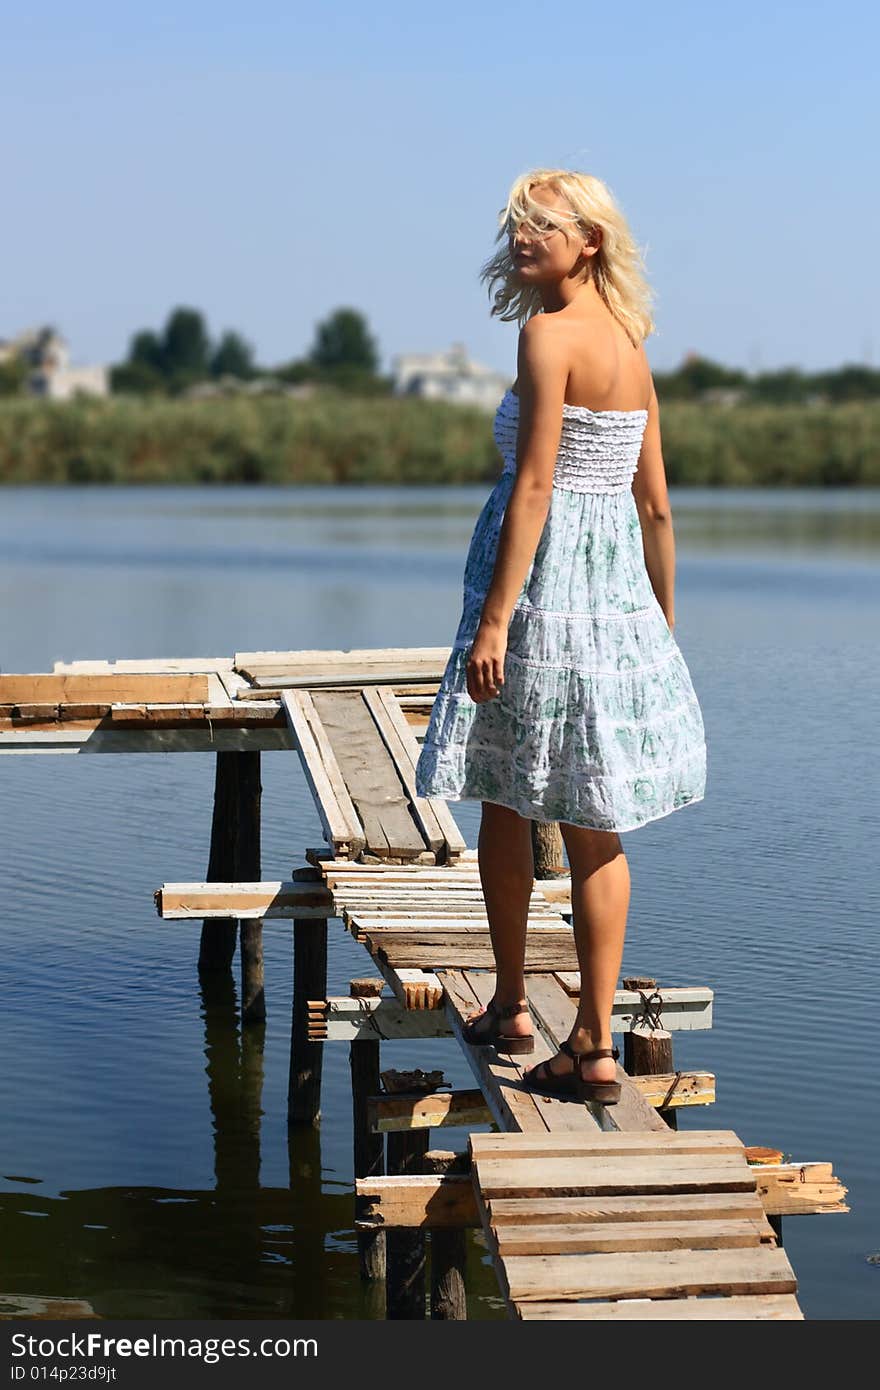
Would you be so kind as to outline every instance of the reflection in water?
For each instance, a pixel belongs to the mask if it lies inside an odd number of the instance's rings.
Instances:
[[[220,972],[200,978],[205,1065],[214,1144],[215,1186],[209,1190],[122,1186],[62,1192],[53,1200],[34,1192],[2,1194],[0,1209],[5,1227],[3,1283],[17,1295],[44,1296],[47,1270],[57,1290],[77,1290],[90,1300],[98,1317],[323,1318],[338,1301],[351,1302],[351,1257],[344,1248],[325,1248],[326,1227],[351,1235],[353,1205],[350,1193],[321,1190],[321,1130],[307,1125],[289,1130],[289,1188],[260,1186],[260,1140],[265,1024],[240,1027],[233,973]],[[375,1291],[364,1290],[364,1307],[375,1301]]]

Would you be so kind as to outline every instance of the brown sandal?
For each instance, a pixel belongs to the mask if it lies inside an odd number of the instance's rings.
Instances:
[[[619,1103],[622,1085],[617,1081],[584,1080],[580,1064],[584,1060],[608,1056],[618,1060],[619,1050],[615,1047],[598,1049],[585,1053],[575,1054],[577,1071],[577,1092],[580,1100],[586,1103],[596,1103],[611,1105]]]
[[[484,1010],[472,1016],[462,1026],[462,1037],[468,1044],[476,1046],[495,1046],[497,1051],[513,1054],[524,1054],[533,1052],[535,1045],[534,1035],[510,1036],[503,1034],[500,1030],[500,1020],[529,1012],[526,999],[499,1009],[492,998]],[[487,1021],[483,1032],[478,1032],[477,1028],[482,1019]]]
[[[575,1097],[585,1102],[613,1104],[619,1102],[621,1087],[618,1081],[585,1081],[580,1074],[580,1060],[612,1055],[617,1061],[620,1051],[615,1047],[580,1053],[575,1051],[568,1040],[562,1040],[558,1049],[574,1061],[574,1070],[563,1074],[554,1073],[549,1066],[549,1059],[541,1061],[522,1078],[522,1084],[528,1089],[555,1096]]]

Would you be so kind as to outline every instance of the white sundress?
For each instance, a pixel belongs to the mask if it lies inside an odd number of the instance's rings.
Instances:
[[[616,831],[631,830],[705,797],[706,747],[702,715],[686,663],[653,590],[645,563],[639,517],[632,489],[648,411],[601,411],[565,404],[550,505],[544,528],[509,621],[503,683],[498,696],[477,704],[466,691],[466,665],[493,572],[500,529],[515,477],[519,396],[507,390],[495,415],[494,438],[505,464],[476,521],[465,564],[463,610],[416,765],[416,793],[451,800],[483,800],[507,806],[527,818]]]

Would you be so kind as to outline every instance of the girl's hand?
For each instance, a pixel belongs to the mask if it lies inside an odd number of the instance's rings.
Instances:
[[[507,647],[507,630],[496,626],[485,626],[481,624],[477,630],[466,666],[468,694],[478,704],[498,696],[504,681],[504,664]]]

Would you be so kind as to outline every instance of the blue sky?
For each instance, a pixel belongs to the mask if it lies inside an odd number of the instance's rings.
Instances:
[[[274,364],[307,351],[317,322],[340,304],[365,312],[387,368],[394,353],[440,349],[462,340],[474,357],[513,375],[517,326],[490,319],[487,292],[478,279],[512,178],[537,164],[581,168],[604,179],[622,206],[645,256],[659,330],[645,345],[654,368],[672,369],[690,349],[751,371],[793,364],[812,369],[880,359],[876,66],[880,21],[868,3],[798,4],[555,6],[516,3],[378,4],[155,0],[149,5],[45,1],[39,6],[3,6],[0,101],[5,196],[0,235],[5,270],[0,338],[32,323],[54,322],[68,338],[76,362],[120,360],[135,329],[161,325],[173,304],[201,307],[213,333],[235,327],[254,345],[259,362]]]

